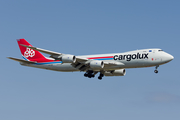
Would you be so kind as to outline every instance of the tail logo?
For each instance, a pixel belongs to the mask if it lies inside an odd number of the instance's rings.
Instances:
[[[26,58],[35,56],[35,51],[29,48],[27,48],[27,49],[24,53],[24,57],[26,57]]]

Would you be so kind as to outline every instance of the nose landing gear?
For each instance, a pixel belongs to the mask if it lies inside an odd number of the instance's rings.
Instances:
[[[155,68],[154,72],[157,74],[158,72],[157,68],[160,66],[158,64]]]
[[[155,73],[158,73],[158,70],[154,70]]]

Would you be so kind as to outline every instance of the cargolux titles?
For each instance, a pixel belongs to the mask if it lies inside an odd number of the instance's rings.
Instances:
[[[148,59],[148,54],[150,53],[146,53],[142,54],[138,53],[137,54],[133,54],[123,55],[116,55],[112,58],[115,60],[122,60],[131,61],[133,59]]]

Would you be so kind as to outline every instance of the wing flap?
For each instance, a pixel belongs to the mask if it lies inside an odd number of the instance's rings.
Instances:
[[[89,59],[84,58],[76,57],[76,60],[81,63],[84,63],[88,61]]]

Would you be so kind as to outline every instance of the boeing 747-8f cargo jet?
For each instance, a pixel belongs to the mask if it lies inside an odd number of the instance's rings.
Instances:
[[[18,39],[17,41],[23,58],[25,60],[16,58],[8,57],[10,59],[20,62],[21,65],[39,68],[57,71],[68,72],[79,71],[83,71],[85,72],[84,76],[90,78],[95,77],[95,76],[98,72],[100,73],[98,79],[100,79],[101,80],[103,76],[124,76],[126,73],[125,69],[128,68],[134,68],[149,67],[156,66],[154,73],[158,73],[157,67],[158,69],[159,65],[161,65],[169,62],[174,59],[174,57],[160,49],[144,49],[121,53],[105,54],[92,55],[78,56],[67,54],[60,53],[47,50],[35,47],[34,47],[30,44],[24,39]],[[40,52],[45,53],[50,55],[50,57],[48,58],[43,56]]]

